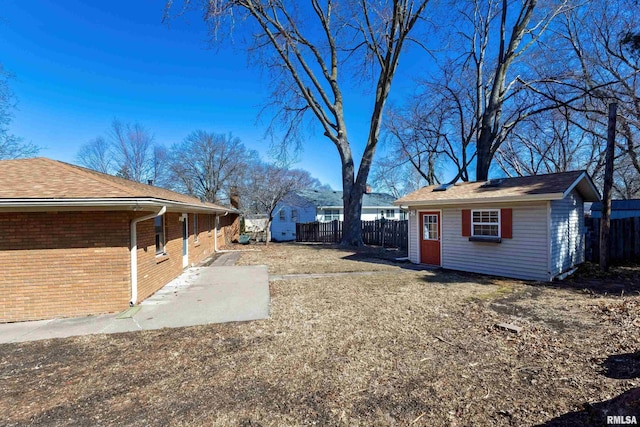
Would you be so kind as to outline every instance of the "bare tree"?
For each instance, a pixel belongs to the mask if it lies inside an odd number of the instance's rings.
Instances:
[[[103,137],[97,137],[81,146],[76,157],[76,162],[88,168],[104,173],[108,174],[112,173],[115,165],[113,158],[112,148],[110,143]]]
[[[153,159],[154,137],[148,130],[138,123],[123,123],[114,118],[108,136],[111,141],[113,148],[114,157],[118,165],[118,174],[123,177],[138,182],[145,182],[153,178]]]
[[[168,185],[166,172],[168,156],[166,149],[162,146],[155,144],[153,135],[139,123],[124,123],[115,118],[105,138],[100,136],[82,145],[76,156],[76,161],[83,166],[105,173],[111,174],[135,181],[145,183],[150,181],[157,185]]]
[[[5,70],[0,63],[0,160],[30,157],[37,155],[41,148],[34,144],[25,142],[20,138],[10,133],[9,127],[13,118],[13,111],[15,107],[15,97],[10,85],[11,74]]]
[[[416,159],[427,152],[446,162],[442,166],[453,166],[456,174],[452,181],[471,179],[469,168],[475,163],[475,180],[486,180],[494,157],[503,143],[507,140],[520,123],[534,116],[562,105],[557,99],[540,95],[530,89],[538,80],[555,81],[565,70],[545,68],[545,74],[536,70],[544,48],[540,46],[547,43],[550,26],[568,6],[568,1],[508,0],[462,0],[451,4],[458,13],[448,13],[449,19],[440,34],[447,47],[437,54],[439,68],[422,83],[423,93],[410,102],[409,106],[402,111],[408,126],[420,131],[421,143],[402,144],[409,158]],[[427,162],[413,164],[423,172],[431,166]],[[401,141],[390,127],[391,133]]]
[[[512,132],[511,137],[504,142],[496,153],[496,160],[501,169],[509,176],[524,176],[568,171],[582,169],[588,169],[592,174],[597,172],[603,167],[604,153],[599,140],[593,133],[584,129],[584,115],[566,107],[561,107],[555,110],[551,110],[525,120]]]
[[[267,244],[271,240],[270,231],[270,227],[278,204],[295,191],[316,187],[319,185],[319,181],[311,176],[307,171],[294,169],[292,170],[275,166],[267,163],[259,163],[252,166],[242,190],[250,199],[246,203],[248,212],[266,214],[268,218],[266,229],[268,233],[267,238]]]
[[[328,1],[311,0],[308,7],[294,1],[274,0],[184,0],[185,6],[199,5],[214,38],[228,26],[253,31],[254,45],[248,49],[274,74],[274,80],[280,84],[274,91],[272,107],[276,108],[277,116],[285,122],[283,142],[288,143],[297,140],[301,123],[309,113],[338,151],[341,161],[345,222],[342,244],[362,245],[361,220],[362,198],[379,139],[380,125],[385,105],[404,45],[417,22],[423,16],[428,0],[358,1]],[[353,152],[348,135],[343,92],[343,71],[353,64],[357,66],[369,65],[361,69],[371,73],[360,73],[368,83],[376,87],[365,148],[356,174]],[[173,2],[169,0],[166,5],[169,11]]]
[[[411,163],[407,162],[403,163],[399,163],[393,154],[375,161],[371,174],[372,179],[370,183],[377,191],[390,194],[397,198],[401,197],[424,186],[429,184]]]
[[[618,102],[614,181],[613,186],[617,196],[626,197],[637,195],[636,188],[640,171],[640,66],[638,62],[637,53],[629,43],[628,35],[640,27],[640,16],[636,13],[634,0],[622,0],[618,2],[588,2],[566,14],[564,21],[563,39],[570,48],[571,56],[564,59],[577,71],[573,84],[589,96],[584,98],[581,103],[570,105],[574,110],[582,114],[583,120],[574,122],[582,130],[586,131],[601,142],[607,139],[607,105],[611,102]],[[594,173],[599,181],[603,163],[600,158],[596,165]]]
[[[229,197],[228,190],[233,186],[240,186],[243,179],[248,170],[258,163],[257,154],[247,149],[238,138],[229,135],[217,134],[199,130],[192,133],[180,143],[173,145],[170,151],[170,169],[173,183],[178,183],[177,187],[186,193],[210,202],[218,202]]]

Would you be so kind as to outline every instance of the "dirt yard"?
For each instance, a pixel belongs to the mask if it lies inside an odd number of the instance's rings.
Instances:
[[[337,275],[321,278],[298,278],[271,282],[272,314],[269,320],[125,334],[90,336],[0,346],[0,425],[173,425],[262,426],[301,425],[409,426],[525,426],[530,425],[577,426],[606,424],[604,415],[640,415],[640,268],[616,269],[604,277],[587,268],[564,284],[534,284],[445,271],[415,271],[405,264],[388,261],[395,254],[383,254],[376,248],[357,252],[314,245],[274,244],[242,255],[241,264],[267,264],[271,274],[375,271],[369,275]],[[503,321],[523,328],[518,334],[495,327]]]

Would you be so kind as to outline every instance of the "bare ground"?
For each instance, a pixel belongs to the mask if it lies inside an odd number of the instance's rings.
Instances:
[[[558,285],[535,284],[446,271],[412,271],[403,264],[392,265],[377,248],[352,251],[328,247],[278,244],[242,254],[241,263],[267,263],[272,273],[314,273],[346,271],[380,271],[372,276],[345,276],[272,282],[272,317],[264,321],[54,340],[0,346],[0,422],[4,425],[363,425],[568,425],[603,425],[605,409],[612,415],[640,415],[640,295],[640,268],[618,269],[603,277],[586,268],[578,277]],[[501,321],[524,327],[517,335],[494,327]],[[613,284],[617,292],[599,291]]]

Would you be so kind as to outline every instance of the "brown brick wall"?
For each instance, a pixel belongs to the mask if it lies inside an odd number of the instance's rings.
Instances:
[[[165,237],[166,243],[165,247],[166,255],[156,256],[155,251],[155,241],[154,220],[149,220],[138,223],[137,227],[138,245],[138,301],[143,300],[155,292],[183,272],[183,257],[182,224],[180,220],[182,213],[166,213],[165,218]],[[195,242],[193,214],[188,214],[188,226],[189,230],[188,251],[189,265],[196,264],[213,254],[214,250],[213,234],[208,233],[208,214],[198,214],[198,243]]]
[[[134,217],[132,212],[60,212],[56,213],[0,213],[0,322],[8,322],[115,312],[126,309],[131,297],[130,264],[130,220]],[[166,255],[156,256],[154,219],[137,223],[138,267],[138,303],[151,295],[183,272],[181,213],[166,213],[165,217]],[[195,242],[193,214],[189,214],[189,265],[197,264],[214,253],[215,220],[211,219],[211,229],[208,214],[199,214],[198,242]],[[135,216],[144,216],[150,212],[136,212]]]
[[[130,292],[129,233],[130,214],[126,212],[60,212],[56,213],[0,213],[0,322],[5,322],[74,316],[117,311],[127,307]]]

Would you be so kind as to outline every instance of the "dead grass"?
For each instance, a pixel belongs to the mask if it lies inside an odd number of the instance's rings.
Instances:
[[[639,387],[640,362],[638,357],[640,306],[638,297],[602,297],[572,289],[562,289],[451,272],[430,271],[418,272],[385,265],[382,272],[371,276],[343,276],[326,279],[302,279],[272,282],[272,316],[264,321],[55,340],[0,346],[0,417],[5,425],[313,425],[427,425],[603,425],[600,408],[621,393]],[[273,245],[261,255],[243,253],[242,263],[267,263],[273,273],[347,271],[367,262],[340,259],[351,251],[303,247],[300,251],[317,255],[313,261],[296,257],[294,245]],[[525,328],[518,336],[495,328],[496,322],[512,322]],[[626,361],[616,376],[611,364],[618,360]],[[375,263],[356,271],[371,270],[380,265]],[[628,404],[620,415],[633,415]]]
[[[395,251],[383,252],[381,248],[375,247],[367,247],[357,251],[353,249],[347,249],[332,245],[314,244],[272,243],[267,246],[263,244],[249,245],[250,251],[244,252],[238,264],[243,265],[268,264],[270,274],[330,273],[341,272],[354,272],[391,270],[399,268],[390,262],[389,258],[402,255]]]

